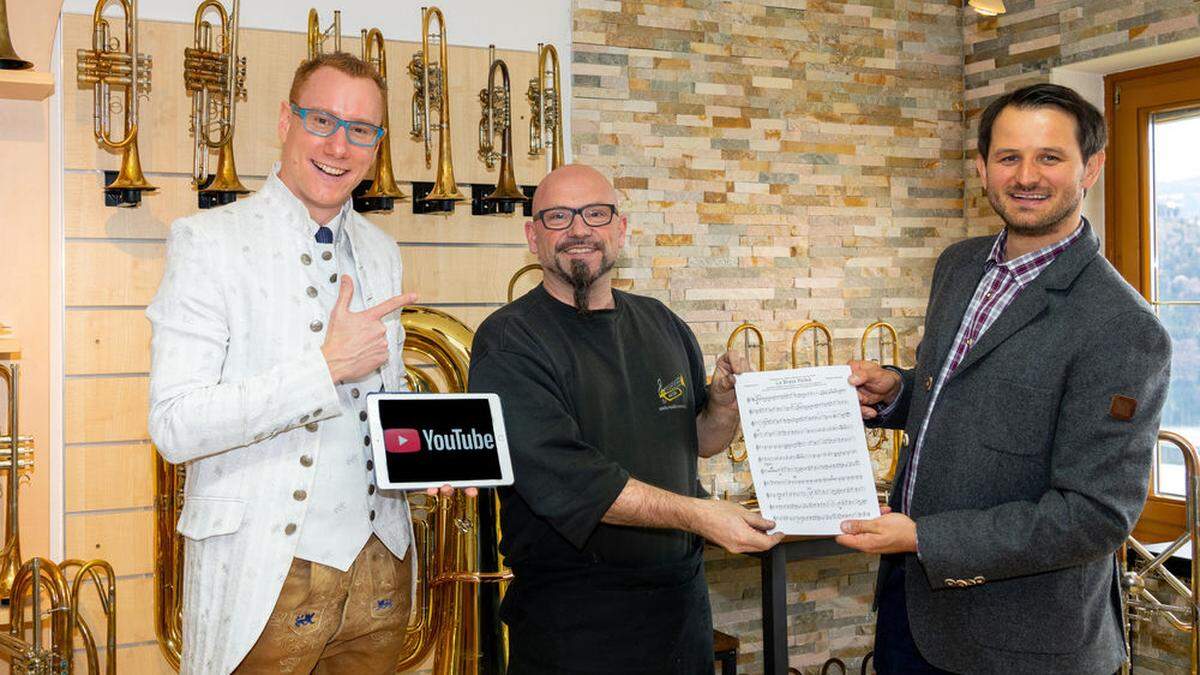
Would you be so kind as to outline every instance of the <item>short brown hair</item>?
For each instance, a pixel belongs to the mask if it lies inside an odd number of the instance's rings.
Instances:
[[[992,131],[995,120],[1006,107],[1021,109],[1057,108],[1073,117],[1076,124],[1076,138],[1084,163],[1105,147],[1107,141],[1105,120],[1101,112],[1072,89],[1059,85],[1044,83],[1029,86],[1010,92],[997,98],[985,109],[980,120],[977,144],[978,153],[986,162],[990,151]]]
[[[381,96],[386,104],[387,92],[387,85],[377,69],[371,64],[349,53],[344,52],[320,53],[314,58],[302,61],[295,71],[289,94],[289,101],[295,103],[304,85],[315,71],[323,67],[328,67],[354,78],[370,79],[378,86]]]

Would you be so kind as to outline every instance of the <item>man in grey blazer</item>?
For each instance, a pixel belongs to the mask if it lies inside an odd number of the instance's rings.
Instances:
[[[880,673],[1114,673],[1124,658],[1115,552],[1134,525],[1145,500],[1156,432],[1168,385],[1171,341],[1150,308],[1100,254],[1098,239],[1081,213],[1083,193],[1097,180],[1104,161],[1104,122],[1101,113],[1068,88],[1037,84],[999,97],[981,116],[976,165],[990,202],[1006,225],[1000,235],[966,240],[949,247],[936,262],[922,341],[912,370],[887,369],[869,362],[852,362],[852,378],[869,425],[905,429],[911,442],[900,463],[888,510],[878,519],[845,522],[839,543],[882,556],[877,591],[876,667]]]

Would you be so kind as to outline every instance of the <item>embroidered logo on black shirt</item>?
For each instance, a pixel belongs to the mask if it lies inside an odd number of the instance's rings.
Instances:
[[[658,385],[658,396],[660,401],[663,405],[658,409],[661,411],[684,408],[682,399],[686,392],[686,382],[683,374],[679,374],[673,379],[665,385],[660,377],[657,381]]]

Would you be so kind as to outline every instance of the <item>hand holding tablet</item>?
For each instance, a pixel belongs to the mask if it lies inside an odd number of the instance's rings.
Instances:
[[[442,394],[374,393],[367,396],[367,409],[375,466],[376,483],[379,488],[411,490],[451,487],[490,487],[513,484],[512,469],[499,399],[495,394]]]

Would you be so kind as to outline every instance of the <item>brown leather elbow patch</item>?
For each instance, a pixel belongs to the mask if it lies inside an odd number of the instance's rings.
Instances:
[[[1120,421],[1128,421],[1132,420],[1135,414],[1137,406],[1137,399],[1117,394],[1113,396],[1111,401],[1110,412],[1111,417]]]

